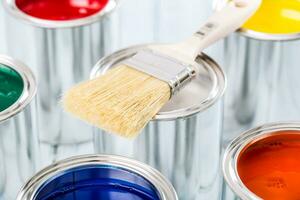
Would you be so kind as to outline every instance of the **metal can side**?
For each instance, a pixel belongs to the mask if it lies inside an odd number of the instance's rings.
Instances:
[[[136,139],[132,140],[127,140],[105,132],[99,129],[95,129],[95,145],[98,153],[107,153],[128,156],[151,165],[157,169],[170,179],[176,190],[180,199],[218,199],[222,180],[221,179],[219,165],[220,161],[221,143],[222,113],[222,103],[221,98],[226,86],[226,80],[222,71],[216,63],[206,55],[203,54],[196,60],[202,69],[199,78],[183,89],[159,112]],[[134,54],[141,49],[147,48],[147,44],[122,50],[108,56],[99,61],[91,73],[91,78],[95,78],[120,62]]]

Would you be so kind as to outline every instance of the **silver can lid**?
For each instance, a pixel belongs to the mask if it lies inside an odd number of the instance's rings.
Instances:
[[[5,105],[1,106],[0,115],[0,122],[4,121],[15,115],[23,110],[31,101],[36,94],[37,86],[35,78],[31,70],[24,64],[18,61],[6,56],[0,55],[0,77],[1,81],[0,90],[0,100],[2,100],[1,104],[5,102],[2,101],[10,101]]]
[[[40,196],[50,196],[54,195],[59,196],[69,195],[75,193],[79,195],[78,189],[85,187],[86,188],[96,186],[95,183],[102,183],[90,194],[94,195],[95,191],[104,187],[108,187],[114,190],[124,185],[123,192],[138,192],[134,189],[143,189],[145,186],[143,179],[151,184],[155,190],[157,197],[153,197],[154,199],[167,200],[178,200],[177,195],[172,185],[155,169],[143,163],[125,157],[110,155],[86,155],[82,156],[78,156],[66,159],[53,164],[43,169],[30,179],[23,187],[17,196],[17,200],[30,200],[39,199]],[[78,174],[85,170],[92,170],[92,172],[82,174]],[[91,198],[91,196],[87,195],[85,189],[84,196]],[[150,190],[148,189],[142,191],[147,193],[148,195]],[[120,183],[114,183],[119,179]],[[82,184],[84,184],[79,186],[75,183]],[[67,178],[62,178],[65,174]],[[117,199],[115,195],[112,199]],[[94,171],[94,169],[99,170],[100,171]],[[137,188],[133,187],[137,184]],[[58,185],[62,183],[63,186]],[[51,189],[55,187],[54,191]],[[81,192],[80,195],[84,195]]]
[[[222,70],[211,58],[204,54],[198,56],[196,61],[200,70],[199,76],[176,94],[171,99],[154,118],[154,120],[172,120],[187,117],[198,113],[203,111],[214,104],[218,100],[222,97],[222,96],[226,87],[226,81],[225,76]],[[90,79],[95,78],[100,75],[105,73],[109,69],[117,66],[124,60],[129,58],[138,52],[148,47],[150,45],[142,45],[124,49],[116,52],[102,59],[96,64],[91,73]]]

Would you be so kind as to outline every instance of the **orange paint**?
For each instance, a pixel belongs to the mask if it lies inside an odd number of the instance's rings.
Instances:
[[[267,137],[248,145],[239,155],[237,164],[237,168],[239,176],[248,189],[258,196],[266,200],[300,200],[300,131],[279,131],[278,134]]]

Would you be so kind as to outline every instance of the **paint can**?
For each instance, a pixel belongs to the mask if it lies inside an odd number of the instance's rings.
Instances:
[[[24,182],[35,173],[39,165],[39,145],[38,143],[36,103],[35,96],[37,87],[34,75],[32,74],[31,70],[22,63],[9,57],[3,56],[1,54],[0,59],[0,199],[12,200],[16,198],[18,192]]]
[[[233,140],[226,149],[223,161],[223,170],[224,176],[233,193],[227,188],[223,194],[224,199],[237,199],[250,200],[271,199],[275,198],[282,199],[297,199],[299,196],[299,178],[299,163],[300,161],[298,156],[300,151],[300,124],[297,122],[282,122],[276,123],[267,124],[257,127],[245,132]]]
[[[42,0],[36,1],[31,0],[27,1],[19,0],[3,0],[6,16],[6,22],[7,40],[9,44],[8,51],[11,55],[23,61],[32,67],[39,81],[39,86],[37,96],[37,100],[39,120],[39,132],[42,152],[44,156],[43,165],[47,165],[56,160],[78,154],[93,153],[93,140],[92,127],[81,123],[72,117],[67,115],[61,108],[60,101],[63,92],[76,83],[88,78],[90,70],[99,58],[105,54],[108,50],[110,39],[110,27],[108,14],[112,12],[118,3],[114,0],[100,0],[86,1],[82,5],[81,1]]]
[[[254,16],[252,21],[247,22],[242,29],[225,40],[224,51],[224,61],[225,71],[228,78],[228,88],[225,95],[224,108],[224,147],[240,133],[253,127],[264,123],[291,120],[298,120],[300,117],[300,97],[297,92],[300,87],[300,82],[298,77],[299,69],[298,53],[300,49],[299,32],[292,32],[288,32],[287,27],[300,22],[295,19],[291,19],[288,23],[281,23],[284,18],[284,13],[297,13],[300,8],[300,3],[292,0],[284,1],[276,1],[262,0],[263,4]],[[276,12],[283,14],[276,18],[267,15]],[[265,15],[267,21],[272,24],[264,24],[264,20],[258,21]],[[284,7],[281,3],[289,4],[289,7]],[[255,24],[263,26],[255,27]],[[293,15],[289,16],[293,18]]]
[[[119,8],[118,11],[113,13],[111,18],[113,26],[113,42],[112,47],[114,52],[122,48],[126,48],[129,46],[153,42],[172,43],[182,41],[190,36],[194,31],[198,30],[201,24],[213,13],[212,0],[162,0],[125,0]],[[221,61],[222,56],[222,41],[217,44],[204,50],[204,52]]]
[[[225,78],[223,72],[215,62],[206,55],[202,54],[197,59],[200,68],[202,69],[199,78],[186,87],[167,104],[146,127],[136,139],[132,140],[128,140],[105,132],[99,129],[95,129],[95,146],[98,153],[113,154],[128,156],[146,163],[157,169],[161,172],[171,181],[175,188],[180,199],[194,200],[197,199],[218,199],[221,185],[221,179],[219,166],[220,162],[222,119],[222,103],[221,98],[225,88]],[[99,61],[91,72],[91,78],[94,78],[115,66],[123,60],[133,55],[148,45],[144,45],[121,50]]]
[[[49,199],[72,200],[79,199],[92,200],[96,199],[115,200],[125,199],[148,200],[178,200],[175,190],[169,182],[156,170],[147,165],[137,161],[123,157],[107,155],[87,155],[83,156],[74,157],[64,160],[58,162],[49,166],[38,173],[29,180],[22,189],[19,194],[17,200],[36,200]]]
[[[0,5],[0,54],[5,54],[6,52],[5,36],[5,32],[4,29],[5,31],[4,22],[4,16],[3,7],[1,3]]]

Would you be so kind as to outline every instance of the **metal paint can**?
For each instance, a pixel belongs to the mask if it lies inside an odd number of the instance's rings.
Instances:
[[[283,148],[298,148],[295,138],[297,137],[299,142],[300,134],[300,124],[297,122],[281,122],[279,123],[273,123],[267,124],[254,128],[243,133],[237,137],[230,143],[225,151],[223,162],[223,173],[227,183],[234,192],[231,192],[228,187],[226,191],[223,194],[224,199],[258,200],[263,199],[253,189],[246,186],[247,185],[244,181],[242,171],[240,170],[241,160],[248,156],[252,163],[254,159],[259,159],[260,165],[268,164],[272,166],[273,169],[269,169],[264,167],[264,171],[260,171],[261,167],[253,169],[258,173],[253,175],[250,171],[246,172],[251,175],[252,179],[257,178],[264,177],[264,179],[260,179],[260,183],[258,187],[262,187],[259,192],[268,191],[272,195],[271,192],[274,192],[272,196],[280,199],[286,199],[281,196],[285,189],[289,195],[291,191],[287,182],[288,180],[280,176],[280,163],[276,163],[276,159],[280,157],[283,158],[284,152]],[[289,160],[286,164],[290,166],[293,166],[293,161]],[[281,173],[290,173],[289,169],[285,168]],[[296,144],[288,143],[289,137],[294,137],[291,142]],[[276,174],[269,172],[276,168]],[[272,156],[272,153],[277,153],[276,156]],[[296,172],[292,170],[293,175],[295,176]],[[265,175],[266,169],[268,173]],[[269,158],[273,161],[271,163]],[[288,186],[286,189],[286,183]]]
[[[17,200],[36,200],[49,199],[72,200],[79,199],[92,200],[96,199],[115,200],[125,199],[148,200],[178,200],[175,190],[169,182],[156,170],[147,165],[137,161],[123,157],[107,155],[88,155],[75,157],[63,160],[49,166],[38,173],[27,182],[19,193]]]
[[[37,87],[35,79],[30,69],[20,62],[8,57],[0,55],[0,60],[0,199],[11,200],[16,198],[17,193],[24,182],[35,173],[39,165],[39,152],[36,108],[36,103],[35,96]]]
[[[5,36],[4,19],[4,13],[2,4],[0,4],[0,54],[5,54],[6,52]]]
[[[117,1],[113,0],[109,0],[104,8],[91,15],[81,18],[62,20],[43,18],[39,18],[25,12],[16,2],[22,3],[31,2],[31,1],[7,0],[3,1],[6,12],[6,22],[7,40],[9,44],[7,52],[31,66],[39,81],[39,86],[37,96],[41,148],[44,156],[43,165],[47,165],[55,160],[74,155],[94,152],[93,147],[93,140],[92,127],[81,123],[72,117],[67,115],[62,109],[60,103],[60,99],[63,92],[76,83],[88,78],[90,70],[96,61],[108,51],[110,39],[110,27],[108,14],[112,12],[117,5]],[[65,2],[56,4],[58,13],[61,5],[65,5]],[[79,6],[86,5],[74,0],[73,4]],[[79,12],[86,12],[83,7]],[[39,5],[39,1],[34,1],[33,3]]]
[[[155,42],[155,43],[160,42],[164,43],[168,42],[172,43],[184,40],[184,39],[189,37],[194,31],[199,29],[200,25],[209,17],[213,10],[212,5],[213,0],[162,0],[127,0],[119,7],[118,12],[113,13],[111,18],[113,26],[113,40],[112,47],[114,52],[122,48],[126,48],[129,46]],[[223,42],[217,42],[219,43],[203,51],[212,56],[220,62],[222,59],[222,48]]]
[[[264,123],[271,122],[291,120],[298,120],[300,117],[300,97],[297,92],[300,87],[300,82],[297,74],[299,74],[299,59],[298,61],[300,47],[299,34],[292,33],[290,34],[275,34],[258,32],[242,28],[236,33],[225,39],[224,50],[224,61],[225,71],[228,78],[228,88],[225,95],[224,106],[224,147],[240,133],[253,127]],[[219,6],[227,1],[219,0]],[[276,26],[276,20],[273,25]]]
[[[155,41],[166,42],[177,42],[190,36],[194,31],[198,29],[201,24],[209,15],[212,11],[212,0],[192,0],[188,1],[182,0],[166,0],[162,1],[158,0],[146,0],[142,1],[138,0],[126,0],[119,9],[118,12],[113,13],[115,39],[114,40],[117,44],[116,48],[125,48],[132,45],[147,43]],[[137,26],[138,28],[138,35],[137,32]]]
[[[121,155],[131,157],[146,163],[157,169],[165,175],[171,181],[175,188],[180,199],[186,199],[190,200],[199,199],[218,199],[221,183],[220,169],[219,169],[221,146],[222,112],[222,103],[221,98],[225,88],[225,78],[223,72],[213,60],[204,54],[198,57],[197,61],[201,70],[200,78],[193,82],[185,88],[166,105],[146,127],[136,139],[132,140],[128,140],[105,132],[99,129],[95,129],[95,146],[98,153],[104,153]],[[117,52],[99,61],[92,71],[91,78],[94,78],[115,66],[123,60],[133,55],[148,45],[125,49]]]

